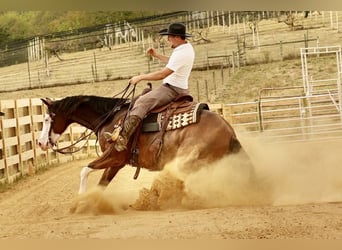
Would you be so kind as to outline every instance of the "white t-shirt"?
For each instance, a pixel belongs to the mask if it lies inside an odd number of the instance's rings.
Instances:
[[[195,54],[194,55],[194,50],[191,44],[188,41],[187,43],[180,45],[174,49],[170,57],[166,67],[170,69],[175,72],[172,73],[163,80],[163,83],[168,83],[171,85],[184,89],[188,89],[188,80],[193,66]]]

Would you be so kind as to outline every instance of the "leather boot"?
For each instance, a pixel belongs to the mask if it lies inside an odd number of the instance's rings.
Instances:
[[[123,125],[122,131],[121,132],[116,141],[114,146],[117,151],[119,151],[119,152],[124,150],[127,149],[127,144],[130,138],[139,124],[141,120],[141,118],[137,116],[133,115],[127,117]]]

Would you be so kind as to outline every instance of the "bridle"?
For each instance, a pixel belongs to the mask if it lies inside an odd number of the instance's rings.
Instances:
[[[72,154],[81,151],[87,144],[89,140],[91,135],[96,132],[97,133],[103,124],[106,122],[107,118],[114,114],[121,109],[122,105],[124,105],[130,95],[132,100],[133,99],[135,95],[135,91],[136,87],[135,83],[132,89],[133,90],[128,91],[131,85],[131,83],[129,83],[122,91],[114,96],[113,97],[117,96],[122,93],[121,99],[122,101],[116,104],[111,111],[105,114],[100,118],[102,118],[96,126],[94,130],[87,133],[85,132],[89,129],[86,129],[78,139],[73,143],[65,147],[59,149],[54,147],[57,145],[52,141],[51,134],[53,127],[55,121],[54,118],[56,114],[52,112],[49,112],[50,120],[51,118],[50,125],[50,126],[48,134],[48,143],[53,147],[51,147],[54,152],[57,152],[63,154]],[[78,148],[79,149],[74,149],[77,144],[83,140],[86,140],[82,147]],[[96,138],[95,146],[97,155],[99,156],[96,145],[98,141],[98,135]],[[128,110],[130,110],[132,105],[132,101],[131,103],[130,101]]]
[[[54,121],[55,113],[49,113],[49,115],[51,119],[50,124],[50,128],[48,134],[48,141],[51,146],[52,150],[55,152],[63,154],[72,154],[81,151],[87,144],[90,138],[90,137],[94,132],[92,131],[87,134],[86,133],[87,129],[83,132],[81,136],[73,143],[72,144],[62,148],[55,148],[56,144],[56,143],[52,141],[51,134],[55,120]],[[83,140],[84,140],[86,139],[85,143],[80,147],[78,149],[74,149],[77,144]]]

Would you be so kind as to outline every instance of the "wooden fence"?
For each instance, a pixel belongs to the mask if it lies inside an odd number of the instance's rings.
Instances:
[[[205,12],[205,19],[187,19],[189,33],[201,33],[201,37],[207,39],[198,41],[192,40],[196,54],[194,69],[206,69],[223,66],[231,69],[247,63],[249,64],[292,58],[298,54],[299,48],[309,46],[317,46],[318,41],[325,44],[328,35],[330,42],[333,37],[338,37],[334,29],[329,32],[316,30],[312,31],[313,28],[325,25],[324,17],[305,19],[307,30],[288,32],[288,26],[275,20],[264,20],[258,24],[258,34],[260,43],[254,44],[255,38],[247,23],[247,19],[242,23],[236,15],[232,20],[227,19],[226,13],[216,12]],[[146,32],[138,41],[114,45],[110,51],[108,47],[70,53],[66,51],[57,56],[44,57],[37,61],[30,61],[0,68],[0,92],[44,87],[121,79],[125,79],[137,74],[156,70],[161,66],[158,60],[152,60],[144,53],[146,48],[154,46],[162,53],[169,54],[171,49],[162,46],[161,41]],[[200,21],[205,21],[201,28]],[[277,29],[277,36],[273,33]],[[26,55],[31,53],[23,51]],[[342,15],[339,11],[338,15]]]
[[[0,110],[6,114],[0,118],[0,183],[6,182],[10,183],[17,179],[18,177],[33,173],[39,169],[46,166],[68,161],[83,157],[87,157],[95,152],[95,138],[92,137],[87,143],[85,148],[79,152],[71,155],[58,154],[51,150],[43,151],[35,144],[40,134],[45,111],[41,101],[38,97],[33,99],[3,100],[0,101]],[[59,140],[58,147],[60,148],[69,145],[79,138],[82,133],[87,129],[78,125],[71,125],[65,132]]]
[[[208,104],[211,110],[218,113],[231,124],[239,135],[254,136],[263,136],[264,142],[269,143],[294,143],[307,141],[337,140],[342,138],[342,118],[338,106],[338,93],[333,93],[308,96],[300,96],[260,99],[259,101],[233,104]],[[39,98],[31,99],[5,100],[0,101],[0,110],[6,114],[0,117],[0,183],[12,182],[21,176],[33,173],[43,167],[82,158],[96,155],[96,137],[92,136],[84,149],[71,155],[60,154],[51,150],[43,151],[35,144],[42,128],[45,107]],[[77,124],[72,124],[59,139],[58,147],[61,148],[69,145],[76,141],[87,129]]]

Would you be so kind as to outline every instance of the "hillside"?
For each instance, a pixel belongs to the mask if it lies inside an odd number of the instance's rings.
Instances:
[[[252,101],[259,98],[259,93],[262,88],[277,88],[302,86],[302,66],[299,49],[305,46],[311,47],[320,46],[336,46],[341,44],[341,35],[336,28],[338,24],[329,23],[329,12],[325,11],[318,15],[313,15],[305,19],[299,16],[296,25],[301,25],[304,29],[293,29],[282,21],[275,19],[261,20],[258,24],[258,37],[248,26],[248,22],[230,26],[212,26],[208,28],[192,30],[192,34],[197,34],[197,38],[192,40],[196,53],[195,66],[190,81],[191,92],[197,99],[214,103],[230,103]],[[144,54],[142,48],[153,44],[149,43],[142,45],[123,44],[110,50],[92,50],[81,52],[61,55],[63,62],[54,57],[49,60],[49,73],[47,77],[46,69],[42,66],[43,62],[30,65],[30,87],[35,89],[29,89],[13,92],[13,90],[22,88],[27,80],[27,64],[0,68],[1,99],[9,99],[46,96],[55,97],[62,97],[67,95],[88,94],[111,96],[117,93],[127,85],[128,78],[133,75],[162,67],[157,61],[149,61]],[[315,65],[312,70],[319,73],[316,78],[331,78],[335,72],[329,69],[337,59],[333,56],[314,61]],[[93,80],[94,75],[92,71],[95,52],[96,58],[97,81]],[[163,50],[167,55],[171,50],[164,46]],[[300,90],[297,89],[290,94],[301,94]],[[337,12],[336,17],[342,16],[341,12]],[[141,84],[138,91],[145,87]],[[154,42],[153,46],[161,45]],[[57,88],[56,85],[64,85]],[[281,94],[286,94],[283,90]]]
[[[274,62],[271,68],[269,64],[263,64],[251,66],[247,66],[241,69],[228,79],[228,74],[224,71],[227,81],[223,84],[218,79],[218,90],[216,96],[211,85],[210,90],[210,94],[209,99],[214,102],[230,103],[248,101],[256,99],[258,95],[259,88],[273,86],[279,86],[292,85],[296,81],[297,85],[301,83],[301,70],[299,67],[292,69],[292,73],[284,76],[279,76],[279,68],[284,68],[289,62]],[[5,92],[1,93],[1,99],[11,99],[41,97],[64,97],[70,95],[84,94],[88,95],[112,96],[120,92],[127,84],[127,79],[110,81],[61,86],[18,91],[14,92]],[[193,71],[191,75],[190,86],[192,95],[197,96],[197,80],[202,86],[205,80],[209,78],[208,83],[211,84],[214,73],[217,77],[221,77],[221,70],[210,70],[208,71]],[[202,87],[201,101],[205,101],[206,97]],[[142,82],[138,85],[139,91],[146,85]],[[274,77],[265,78],[264,75],[274,75]],[[153,85],[157,86],[158,82]]]

